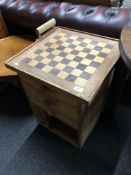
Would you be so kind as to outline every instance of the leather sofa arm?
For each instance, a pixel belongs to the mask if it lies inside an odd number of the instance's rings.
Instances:
[[[0,3],[0,8],[2,11],[5,19],[8,26],[8,29],[12,32],[22,32],[27,31],[31,33],[37,27],[48,20],[53,17],[56,19],[58,25],[72,28],[85,31],[94,33],[111,37],[119,38],[122,28],[126,25],[131,25],[131,10],[129,9],[120,8],[119,10],[115,10],[115,11],[107,7],[103,6],[93,6],[73,4],[65,2],[59,3],[61,2],[54,2],[48,1],[42,2],[35,0],[30,1],[16,0],[1,0]]]

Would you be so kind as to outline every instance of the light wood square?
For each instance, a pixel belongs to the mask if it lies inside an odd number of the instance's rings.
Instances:
[[[105,47],[106,43],[100,42],[96,45],[98,46],[103,47]]]
[[[55,43],[57,40],[58,39],[52,38],[50,40],[51,43]]]
[[[49,54],[49,52],[43,51],[44,52],[40,53],[40,56],[43,57],[47,57]]]
[[[82,72],[82,71],[78,69],[75,69],[70,73],[76,76],[79,76]]]
[[[104,58],[98,56],[97,55],[93,61],[101,63],[104,61]]]
[[[72,42],[72,44],[79,45],[81,42],[77,40],[76,40]]]
[[[93,50],[89,53],[92,55],[96,55],[95,56],[99,54],[99,51]]]
[[[53,44],[52,43],[50,47],[54,49],[55,49],[60,46],[54,43]]]
[[[83,39],[83,42],[85,43],[89,43],[93,40],[89,39]]]
[[[95,45],[92,44],[88,44],[87,43],[86,48],[90,49],[94,49]]]
[[[49,48],[45,45],[40,45],[39,48],[44,51]]]
[[[67,66],[65,64],[59,63],[54,67],[60,70],[62,70]]]
[[[65,79],[69,74],[66,72],[62,71],[56,76],[62,79]]]
[[[71,44],[70,43],[64,42],[63,41],[62,46],[67,47]]]
[[[65,58],[58,56],[57,56],[52,60],[59,62],[60,62]]]
[[[32,59],[36,58],[37,55],[36,54],[32,52],[31,54],[30,52],[28,57],[30,57]]]
[[[102,51],[103,52],[107,54],[109,54],[111,51],[111,49],[105,48],[103,48]]]
[[[77,55],[80,57],[85,58],[87,55],[87,53],[83,52],[81,52]]]
[[[79,46],[78,45],[75,49],[75,50],[80,51],[84,50],[83,49],[83,47]]]
[[[65,48],[63,51],[67,53],[69,53],[73,50],[70,48]]]
[[[41,62],[45,64],[48,64],[51,60],[47,58],[44,58]]]
[[[47,65],[41,69],[43,71],[47,73],[51,71],[52,69],[52,67],[48,65]]]
[[[33,67],[37,64],[38,64],[38,61],[34,60],[32,60],[27,64]]]
[[[89,66],[85,69],[85,72],[87,72],[91,74],[93,74],[96,70],[96,68]]]
[[[93,61],[88,59],[87,59],[84,59],[80,62],[83,64],[88,65]]]
[[[68,60],[73,60],[75,57],[76,56],[72,54],[68,54],[65,58],[70,59]]]
[[[79,37],[77,35],[71,35],[70,38],[75,40]]]
[[[62,36],[61,41],[65,42],[68,38],[64,37],[63,38]]]
[[[58,55],[62,52],[61,51],[56,49],[57,50],[55,50],[50,53],[57,55]]]
[[[60,32],[56,35],[61,36],[62,36],[62,37],[66,35],[64,34],[66,33]]]
[[[68,65],[69,66],[75,68],[79,63],[75,61],[71,61]]]
[[[84,84],[88,81],[80,77],[78,77],[75,81],[74,83],[77,85],[81,86],[86,85]]]

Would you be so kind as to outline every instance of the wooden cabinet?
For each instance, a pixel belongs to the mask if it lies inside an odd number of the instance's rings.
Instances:
[[[93,129],[106,104],[106,100],[113,75],[114,66],[119,57],[119,52],[118,43],[116,40],[97,36],[81,32],[58,27],[49,32],[27,49],[7,62],[6,65],[16,71],[17,71],[30,103],[32,109],[40,124],[47,128],[51,131],[77,147],[81,147],[90,133]]]

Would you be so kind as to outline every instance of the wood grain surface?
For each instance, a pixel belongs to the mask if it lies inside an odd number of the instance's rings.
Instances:
[[[0,77],[12,76],[16,76],[17,74],[17,73],[6,67],[5,66],[4,64],[5,62],[6,61],[19,52],[23,49],[28,46],[32,43],[32,41],[27,39],[27,38],[16,36],[10,36],[0,40]]]
[[[122,58],[129,70],[131,71],[131,27],[127,26],[122,30],[122,31],[119,43],[120,50]]]
[[[75,31],[61,28],[56,28],[53,30],[48,35],[46,32],[46,37],[43,36],[44,39],[41,39],[23,52],[12,59],[8,61],[7,66],[17,71],[21,71],[31,75],[43,81],[48,84],[50,84],[60,89],[65,91],[70,94],[77,96],[79,98],[84,101],[91,102],[95,96],[97,92],[103,81],[114,66],[117,61],[119,58],[120,54],[119,52],[118,41],[112,39],[95,36],[91,35],[92,34],[84,33],[79,31]],[[79,37],[91,42],[97,42],[102,48],[104,50],[105,45],[111,45],[112,48],[110,53],[105,55],[107,55],[107,57],[106,58],[95,71],[95,72],[91,73],[92,75],[83,85],[81,82],[78,84],[68,81],[63,77],[62,78],[63,74],[59,79],[59,77],[50,73],[48,73],[51,66],[45,66],[47,67],[44,72],[39,68],[34,67],[40,62],[35,60],[40,56],[36,55],[36,51],[40,50],[41,48],[41,51],[43,46],[44,48],[47,42],[51,39],[58,36],[56,35],[59,33],[63,33]],[[93,48],[97,46],[94,44],[86,44],[85,42],[85,46],[90,47],[90,51],[89,55],[93,56],[95,60],[99,55],[97,56],[95,51]],[[42,64],[45,63],[47,51],[43,49],[42,53],[40,60],[43,56]],[[57,60],[60,55],[55,53],[56,61],[57,63],[58,61]],[[27,63],[23,61],[30,58],[31,62],[26,64]],[[68,59],[73,59],[69,56],[73,54],[67,53],[66,52]],[[79,49],[84,49],[84,46],[80,47],[77,48]],[[74,63],[76,63],[76,61],[72,60],[70,61]],[[65,73],[62,69],[62,73],[66,74],[67,75],[67,73]],[[80,79],[79,74],[76,78]],[[75,67],[72,67],[76,70],[79,70]],[[83,50],[82,53],[80,50],[80,54],[83,54]],[[52,46],[55,47],[56,43]],[[91,61],[95,62],[97,61],[93,60]],[[98,54],[100,53],[97,50]],[[47,52],[50,53],[50,51]],[[66,47],[69,49],[67,46]],[[51,57],[50,60],[52,59]]]
[[[106,104],[106,97],[107,97],[111,82],[115,65],[120,56],[119,52],[118,41],[110,38],[105,38],[90,34],[63,28],[55,28],[48,32],[41,38],[26,49],[6,62],[6,65],[16,71],[18,74],[22,83],[33,111],[41,125],[42,125],[68,142],[79,148],[82,146],[93,129]],[[79,83],[76,89],[76,83],[69,81],[64,77],[67,72],[60,77],[50,73],[50,69],[52,69],[55,62],[55,70],[59,71],[58,68],[64,72],[63,67],[67,65],[73,69],[72,75],[74,72],[79,78],[79,73],[83,71],[80,66],[75,66],[75,64],[84,65],[85,69],[90,65],[90,70],[92,70],[90,62],[97,63],[99,60],[99,66],[92,73],[89,79],[85,78],[86,84]],[[65,65],[62,64],[66,61]]]
[[[3,38],[7,37],[8,35],[8,31],[4,20],[1,12],[0,13],[0,39]]]

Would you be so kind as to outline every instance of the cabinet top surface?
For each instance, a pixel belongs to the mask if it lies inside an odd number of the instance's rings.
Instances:
[[[87,101],[90,101],[99,87],[115,64],[119,57],[118,42],[112,39],[106,38],[102,38],[98,36],[93,35],[76,31],[74,31],[62,28],[55,28],[47,33],[40,39],[32,45],[17,55],[6,62],[6,65],[14,70],[19,72],[28,74],[37,78],[51,85],[59,88],[78,97]]]

